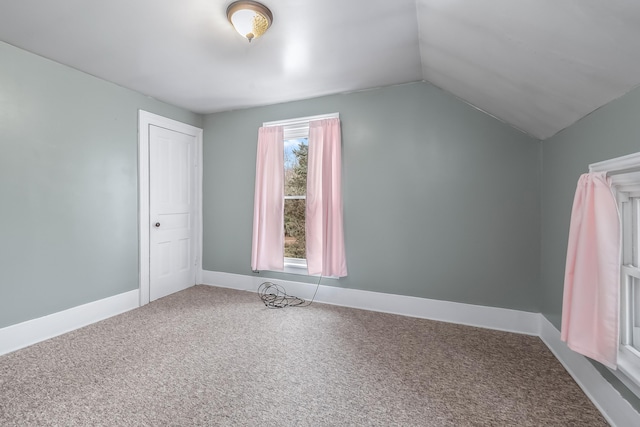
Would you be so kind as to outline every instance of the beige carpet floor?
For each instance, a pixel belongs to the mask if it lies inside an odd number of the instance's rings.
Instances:
[[[196,286],[148,305],[67,334],[0,357],[0,426],[491,426],[606,426],[605,420],[539,338],[315,303],[308,308],[266,309],[254,293],[202,286]]]

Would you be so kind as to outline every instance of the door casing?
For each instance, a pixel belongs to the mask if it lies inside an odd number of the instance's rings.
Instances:
[[[150,213],[149,198],[150,192],[149,169],[149,126],[153,125],[190,135],[195,137],[195,154],[196,158],[195,185],[196,198],[195,202],[194,235],[195,243],[196,283],[201,283],[202,277],[202,163],[203,129],[145,111],[139,109],[138,156],[138,206],[139,218],[138,222],[139,244],[139,278],[140,306],[148,304],[150,300]]]

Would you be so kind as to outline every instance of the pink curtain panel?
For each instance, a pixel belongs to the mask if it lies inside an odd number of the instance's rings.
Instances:
[[[263,127],[259,128],[256,168],[252,249],[251,270],[267,270],[282,271],[284,267],[284,153],[283,141],[284,133],[282,125],[272,127]]]
[[[620,227],[617,205],[611,189],[611,184],[605,172],[583,174],[579,179],[572,210],[565,273],[561,336],[571,349],[597,361],[613,369],[617,367],[617,356],[619,337]]]
[[[342,193],[341,180],[341,135],[339,118],[310,121],[309,138],[309,153],[307,183],[306,226],[306,239],[308,274],[313,275],[343,277],[347,275],[346,259],[344,242]]]

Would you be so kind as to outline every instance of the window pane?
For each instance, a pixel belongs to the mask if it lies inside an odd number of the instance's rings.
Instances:
[[[633,242],[633,214],[632,203],[629,201],[620,202],[619,209],[621,214],[622,236],[622,263],[625,265],[633,265],[633,257],[634,253]]]
[[[308,144],[307,137],[284,140],[285,192],[284,215],[284,234],[285,238],[284,257],[289,258],[306,258],[305,230],[305,214],[307,174]]]
[[[305,231],[305,211],[306,199],[285,199],[284,204],[284,256],[288,258],[306,258]]]
[[[640,281],[636,278],[632,278],[630,282],[631,284],[630,295],[630,317],[632,341],[631,346],[640,352]]]
[[[285,196],[304,196],[306,192],[307,166],[308,152],[308,138],[297,138],[284,141],[284,152],[285,182],[284,186]]]
[[[636,267],[640,266],[639,240],[640,236],[639,230],[640,226],[640,199],[636,198],[631,198],[632,210],[632,221],[630,237],[631,241],[632,251],[632,265]]]
[[[623,214],[623,248],[631,249],[631,265],[637,267],[639,259],[639,244],[638,240],[639,236],[640,214],[640,200],[637,198],[630,198],[629,203],[629,208]],[[626,297],[628,301],[627,305],[629,325],[627,327],[629,331],[628,335],[631,339],[630,345],[640,352],[640,280],[635,277],[627,276],[628,290]],[[625,214],[630,215],[630,220],[625,221]],[[624,242],[625,238],[628,241]]]

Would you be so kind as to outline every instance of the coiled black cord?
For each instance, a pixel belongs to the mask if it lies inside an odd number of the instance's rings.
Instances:
[[[305,307],[312,304],[318,291],[322,276],[320,276],[313,296],[311,300],[307,301],[299,297],[288,295],[282,286],[271,282],[263,282],[258,289],[258,295],[267,308],[278,309],[276,308],[297,307]]]

